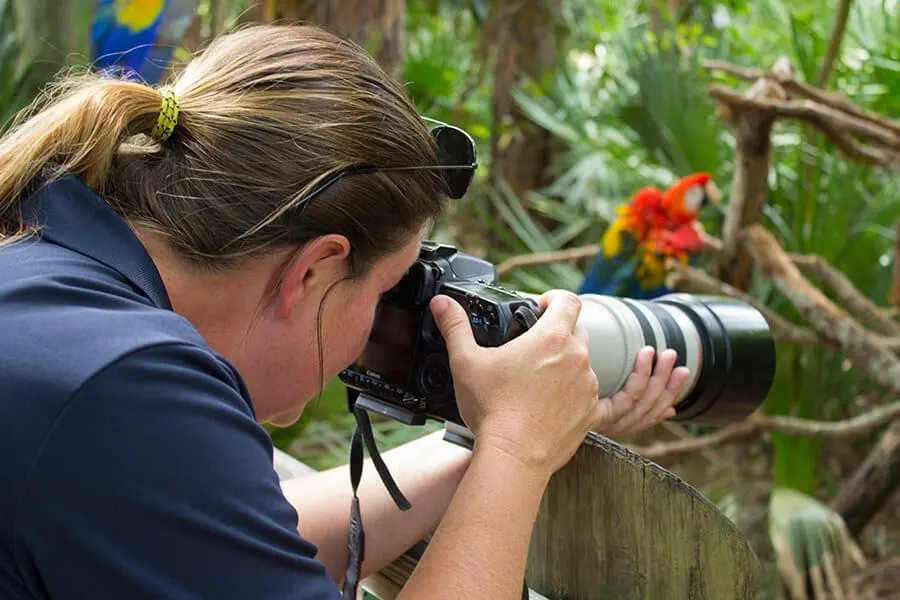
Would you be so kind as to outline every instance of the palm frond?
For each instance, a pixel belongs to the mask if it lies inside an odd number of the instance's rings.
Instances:
[[[770,533],[776,553],[780,573],[791,600],[825,600],[845,597],[848,592],[846,582],[850,575],[866,564],[861,550],[850,534],[843,519],[831,509],[811,496],[786,488],[778,487],[773,491],[770,509]],[[726,496],[720,503],[720,507],[727,516],[733,520],[736,516],[736,505],[732,496]]]

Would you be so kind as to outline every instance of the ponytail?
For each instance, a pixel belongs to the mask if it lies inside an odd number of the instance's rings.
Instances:
[[[105,78],[98,75],[70,78],[55,85],[33,104],[30,117],[22,118],[0,141],[0,247],[21,238],[28,233],[15,210],[27,185],[49,165],[58,165],[58,174],[69,173],[75,175],[87,186],[99,192],[105,183],[112,161],[124,138],[151,131],[160,109],[161,97],[159,91],[137,82]]]
[[[389,76],[361,46],[314,26],[254,24],[216,38],[181,69],[171,83],[175,94],[168,94],[139,83],[92,76],[67,79],[52,88],[31,116],[0,141],[0,246],[26,236],[17,203],[39,181],[70,173],[100,196],[111,209],[134,228],[158,234],[185,264],[212,272],[289,247],[299,247],[320,236],[334,233],[348,238],[351,246],[350,264],[360,276],[381,257],[403,246],[424,224],[442,213],[444,184],[431,168],[439,160],[435,139],[401,84]],[[303,195],[327,175],[358,165],[422,168],[344,178],[295,211]]]

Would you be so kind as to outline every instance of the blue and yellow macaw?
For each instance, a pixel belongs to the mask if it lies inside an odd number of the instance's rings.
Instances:
[[[696,173],[683,178],[664,191],[650,187],[641,188],[632,197],[630,201],[618,208],[616,217],[607,228],[602,239],[601,248],[587,272],[578,290],[578,294],[597,294],[642,299],[652,299],[671,292],[665,285],[666,261],[671,258],[687,264],[703,247],[696,213],[708,202],[719,203],[720,192],[708,173]]]
[[[92,61],[99,70],[117,73],[129,78],[138,78],[150,84],[156,84],[168,68],[175,48],[192,22],[198,4],[198,0],[100,0],[91,28]]]

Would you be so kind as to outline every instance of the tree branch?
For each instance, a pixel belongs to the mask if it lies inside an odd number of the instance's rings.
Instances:
[[[843,420],[831,422],[809,420],[786,416],[773,416],[759,415],[760,426],[764,429],[799,437],[815,438],[842,439],[861,436],[896,419],[900,414],[900,400],[873,408],[862,414]]]
[[[884,342],[863,329],[857,322],[805,279],[771,234],[763,226],[753,225],[745,234],[745,242],[756,263],[782,293],[796,308],[820,337],[838,344],[847,356],[868,373],[872,380],[896,393],[900,393],[900,362]]]
[[[848,144],[852,145],[852,152],[862,155],[885,166],[896,167],[900,164],[900,156],[896,155],[900,148],[900,134],[877,124],[808,100],[793,100],[787,101],[768,99],[751,98],[722,84],[712,84],[708,91],[710,96],[732,108],[744,110],[753,110],[769,115],[774,118],[792,118],[807,122],[816,127],[832,140],[842,150],[846,149]],[[852,134],[860,138],[869,140],[885,147],[888,151],[884,152],[854,144],[846,135]]]
[[[760,69],[742,67],[718,60],[707,60],[702,63],[703,68],[727,73],[744,80],[755,81],[761,78],[773,79],[783,86],[786,91],[807,98],[825,106],[841,111],[859,119],[882,127],[900,135],[900,122],[894,121],[875,113],[863,110],[852,103],[839,93],[823,91],[797,80],[790,76],[767,72]]]
[[[651,460],[657,461],[687,454],[693,454],[706,449],[724,445],[746,439],[755,435],[761,430],[760,424],[752,417],[743,421],[726,426],[711,434],[696,437],[691,439],[666,442],[657,442],[644,446],[637,446],[631,445],[627,446],[630,450]]]
[[[878,442],[863,462],[856,470],[842,485],[830,504],[831,508],[841,515],[853,535],[858,536],[895,491],[900,481],[900,420],[896,420],[882,435]]]
[[[889,338],[900,336],[900,325],[892,319],[897,316],[897,311],[892,308],[878,306],[856,288],[852,282],[838,269],[820,256],[812,254],[808,255],[793,253],[785,253],[789,258],[804,274],[818,279],[825,285],[855,314],[876,330],[883,331]],[[703,233],[704,252],[715,257],[721,256],[723,246],[722,241],[707,234]],[[900,304],[900,221],[897,225],[897,242],[895,266],[897,286],[897,304]]]
[[[792,255],[791,260],[804,274],[817,278],[832,291],[841,303],[850,311],[872,328],[888,336],[900,336],[900,325],[891,319],[885,310],[875,304],[854,286],[845,274],[818,255]]]
[[[507,259],[500,263],[496,268],[498,276],[506,274],[512,271],[525,266],[533,266],[551,263],[582,259],[594,256],[600,251],[600,245],[596,244],[581,246],[561,250],[526,254],[514,256]]]
[[[864,164],[889,168],[895,168],[898,163],[897,155],[883,150],[855,143],[849,135],[843,132],[832,123],[827,121],[823,121],[815,126],[848,158]]]
[[[750,258],[739,242],[740,233],[747,227],[759,221],[769,193],[767,176],[771,161],[771,132],[776,116],[768,111],[743,108],[737,109],[735,104],[730,104],[727,111],[718,111],[735,139],[735,165],[726,213],[722,229],[722,254],[718,257],[719,265],[717,276],[727,283],[739,289],[745,289],[750,279],[752,267]],[[786,94],[780,85],[770,80],[760,78],[745,92],[736,94],[747,101],[762,102],[784,98]]]
[[[719,295],[733,297],[754,307],[763,315],[772,331],[773,339],[777,342],[799,345],[813,345],[837,348],[837,342],[822,337],[810,329],[792,323],[748,294],[725,283],[702,270],[672,260],[668,265],[669,270],[667,275],[666,284],[669,288],[682,290],[689,293]],[[900,334],[888,336],[871,334],[872,339],[895,351],[900,349]],[[875,307],[882,316],[886,316],[883,309]],[[807,258],[801,255],[796,255],[797,258]]]
[[[887,309],[876,305],[858,290],[839,270],[819,256],[787,253],[791,261],[805,274],[819,279],[853,312],[870,326],[885,335],[872,334],[872,338],[893,350],[900,350],[900,325],[892,320],[894,314]],[[716,294],[734,297],[753,306],[763,314],[772,330],[773,336],[778,342],[800,345],[821,345],[835,347],[835,342],[822,338],[810,329],[794,324],[750,296],[699,269],[672,262],[669,266],[667,286],[674,289],[681,289],[690,293]],[[600,251],[599,245],[593,244],[561,250],[519,255],[508,258],[497,266],[498,275],[502,276],[519,268],[592,257]],[[706,251],[716,256],[721,255],[722,241],[704,233],[703,238]]]
[[[865,434],[900,417],[900,400],[871,409],[865,413],[847,419],[831,422],[809,420],[786,416],[770,416],[757,412],[743,421],[722,428],[714,433],[685,440],[666,442],[658,442],[645,446],[628,446],[631,450],[652,460],[659,460],[685,454],[691,454],[709,448],[737,442],[756,435],[762,431],[778,432],[793,436],[811,438],[845,439]]]
[[[793,324],[783,317],[763,305],[758,301],[747,294],[725,283],[702,270],[688,266],[676,261],[671,261],[666,281],[667,288],[678,289],[691,293],[720,295],[732,297],[747,303],[760,311],[768,323],[775,341],[785,343],[800,345],[834,345],[822,339],[809,329]]]

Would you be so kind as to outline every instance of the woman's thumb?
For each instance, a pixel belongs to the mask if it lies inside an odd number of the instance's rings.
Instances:
[[[470,323],[465,311],[457,302],[446,296],[435,296],[430,303],[431,310],[435,320],[449,351],[461,351],[476,344]]]

